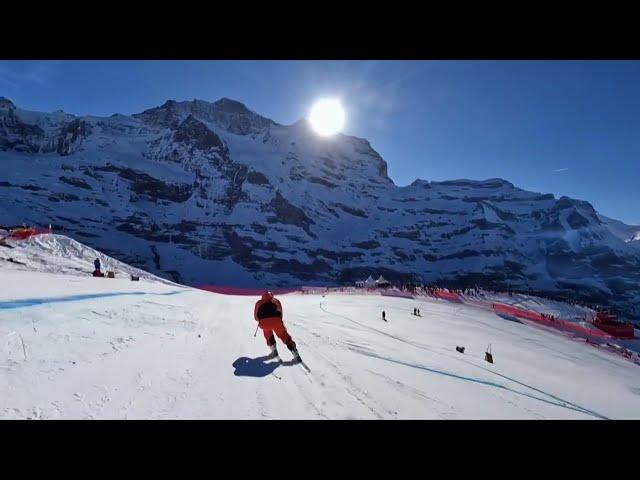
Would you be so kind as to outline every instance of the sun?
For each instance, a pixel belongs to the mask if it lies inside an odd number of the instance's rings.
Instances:
[[[345,123],[345,111],[341,103],[338,99],[325,98],[317,101],[310,110],[309,120],[313,129],[318,135],[325,136],[330,136],[340,132],[343,128]]]

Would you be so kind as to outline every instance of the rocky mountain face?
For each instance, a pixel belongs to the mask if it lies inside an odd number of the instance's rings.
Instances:
[[[433,182],[418,180],[406,187],[398,187],[387,177],[387,164],[366,140],[344,135],[324,139],[315,135],[304,120],[286,127],[255,113],[239,102],[224,98],[212,103],[199,100],[180,102],[173,101],[132,116],[78,117],[63,112],[45,113],[25,111],[0,96],[0,223],[33,223],[55,227],[123,261],[176,281],[192,284],[210,283],[243,286],[273,286],[344,283],[380,274],[393,280],[446,283],[457,286],[479,284],[489,287],[536,291],[600,303],[622,311],[629,318],[640,318],[640,229],[599,215],[588,202],[525,191],[502,179]]]

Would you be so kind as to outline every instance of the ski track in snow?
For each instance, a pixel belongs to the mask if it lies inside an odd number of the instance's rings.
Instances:
[[[381,356],[353,344],[346,342],[350,346],[346,347],[360,354],[383,360],[400,364],[409,367],[424,370],[433,373],[446,376],[457,379],[476,383],[505,390],[537,400],[561,407],[571,409],[599,419],[608,419],[608,417],[563,399],[557,396],[509,377],[493,371],[461,358],[439,352],[425,345],[410,341],[358,322],[346,316],[332,312],[323,307],[323,303],[320,301],[320,309],[327,313],[343,318],[364,328],[394,339],[400,342],[441,355],[444,355],[454,360],[464,362],[497,376],[553,399],[555,402],[513,389],[502,384],[470,377],[461,376],[453,373],[435,369],[422,365],[413,364]],[[573,361],[577,357],[568,357],[561,355]],[[558,354],[563,354],[559,350],[551,349]],[[542,346],[547,347],[540,342]]]
[[[289,352],[278,340],[283,362],[264,359],[267,348],[261,332],[254,338],[253,304],[258,298],[226,296],[150,281],[132,283],[125,279],[106,280],[46,273],[0,271],[0,280],[20,293],[0,292],[0,303],[15,306],[0,311],[0,418],[46,419],[105,418],[229,418],[396,419],[411,418],[640,418],[640,385],[638,367],[613,355],[524,324],[508,322],[487,311],[448,302],[372,296],[336,295],[282,295],[286,324],[311,372],[291,361]],[[483,349],[492,342],[496,364],[483,364]],[[415,317],[408,312],[418,303],[423,316]],[[465,355],[456,354],[454,345],[467,345]],[[248,360],[239,370],[232,365],[242,357]],[[388,322],[381,322],[380,311],[386,309]]]

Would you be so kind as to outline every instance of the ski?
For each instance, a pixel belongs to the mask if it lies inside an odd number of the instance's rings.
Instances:
[[[310,373],[311,371],[309,368],[299,356],[298,357],[293,359],[293,362],[296,364],[300,364],[306,371]]]
[[[281,364],[286,364],[291,365],[300,364],[304,368],[306,372],[310,373],[311,372],[310,368],[306,365],[299,355],[294,357],[288,362],[284,362],[277,351],[272,351],[267,357],[270,360],[274,360]]]

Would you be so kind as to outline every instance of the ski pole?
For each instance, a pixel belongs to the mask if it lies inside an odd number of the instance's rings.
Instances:
[[[255,333],[254,331],[254,336],[255,338],[259,327],[259,324],[256,328]]]

